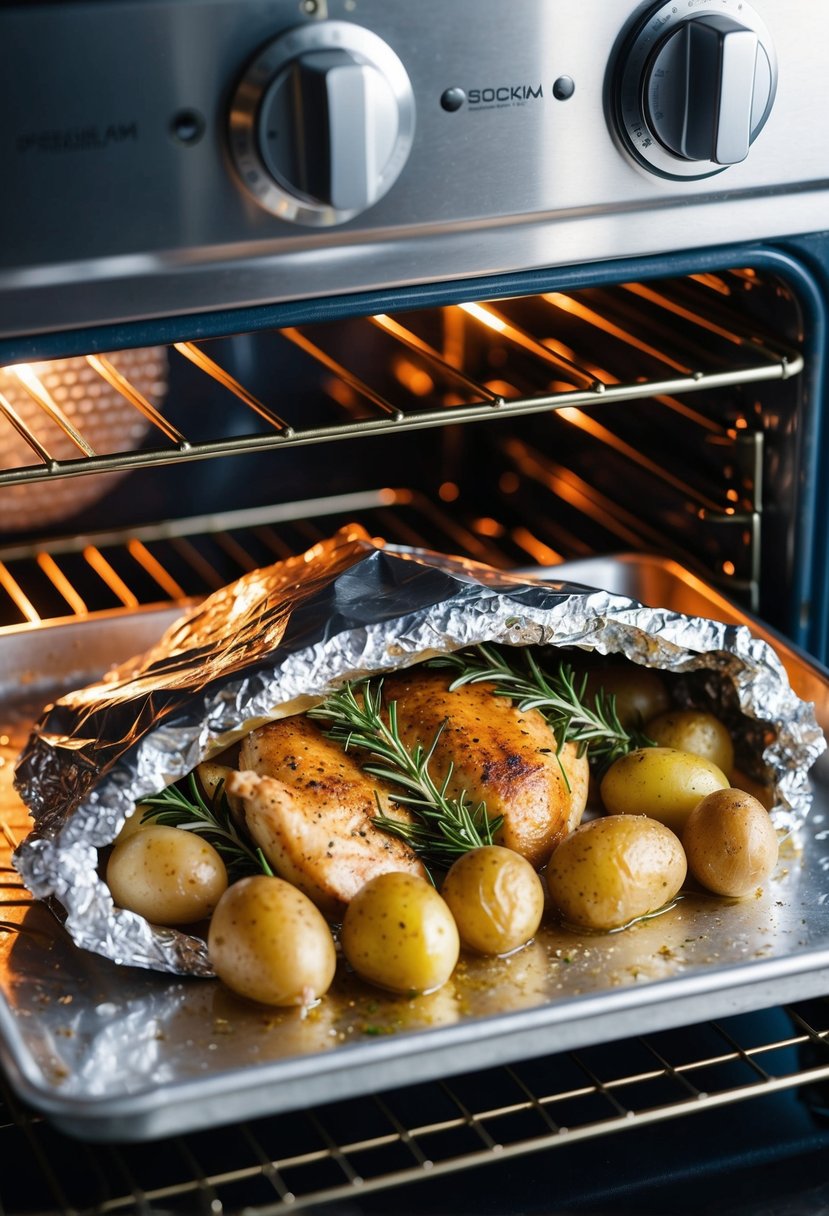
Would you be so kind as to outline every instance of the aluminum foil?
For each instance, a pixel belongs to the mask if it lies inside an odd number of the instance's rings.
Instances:
[[[604,655],[621,654],[631,661],[683,675],[693,696],[702,691],[738,714],[774,785],[776,827],[789,832],[803,822],[810,806],[808,770],[826,746],[811,705],[796,697],[775,651],[745,628],[646,607],[625,597],[576,585],[518,578],[464,559],[377,544],[357,525],[344,529],[302,555],[250,573],[212,595],[168,630],[154,648],[107,673],[99,683],[69,694],[44,710],[18,762],[14,782],[35,821],[13,861],[34,896],[58,903],[76,944],[120,963],[182,974],[212,975],[204,941],[182,932],[153,926],[134,913],[116,907],[99,873],[99,851],[110,845],[138,801],[176,781],[262,723],[305,710],[343,682],[404,667],[478,642],[575,648]]]

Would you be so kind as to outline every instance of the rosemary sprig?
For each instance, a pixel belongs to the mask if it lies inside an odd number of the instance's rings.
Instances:
[[[224,860],[229,876],[233,880],[252,874],[264,873],[269,875],[273,873],[261,849],[256,849],[239,833],[221,781],[210,801],[205,799],[194,772],[180,783],[169,786],[159,793],[141,800],[142,820],[194,832],[212,843]]]
[[[400,737],[396,701],[383,706],[382,681],[367,679],[348,684],[330,695],[318,706],[308,711],[308,716],[328,724],[327,736],[347,750],[358,749],[373,757],[362,766],[365,772],[386,782],[395,789],[394,800],[412,810],[416,818],[414,823],[404,823],[381,813],[373,819],[377,826],[409,843],[427,864],[444,868],[463,852],[492,843],[502,823],[501,817],[489,818],[484,801],[473,804],[464,790],[455,798],[446,794],[454,771],[452,763],[439,785],[430,772],[430,763],[445,725],[441,725],[428,747],[418,744],[409,750]]]
[[[587,675],[578,680],[571,665],[561,661],[554,671],[543,670],[529,649],[516,651],[523,659],[507,657],[503,650],[493,646],[480,645],[431,660],[429,666],[448,668],[458,673],[450,686],[453,690],[466,684],[491,683],[496,694],[510,698],[520,710],[538,709],[545,717],[555,738],[559,755],[566,741],[578,744],[580,755],[586,750],[595,768],[604,769],[619,757],[650,742],[639,730],[626,730],[619,720],[616,710],[615,696],[600,689],[592,699],[586,697]]]

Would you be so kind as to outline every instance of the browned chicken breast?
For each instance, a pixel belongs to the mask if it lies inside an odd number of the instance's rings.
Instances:
[[[504,817],[497,841],[521,854],[537,867],[545,863],[558,843],[580,822],[586,805],[589,774],[587,756],[578,757],[575,745],[566,744],[561,758],[568,780],[562,775],[553,734],[539,711],[519,712],[507,697],[497,696],[487,683],[464,686],[449,692],[450,677],[441,671],[419,668],[387,677],[384,684],[385,702],[396,701],[400,736],[408,747],[430,745],[442,722],[446,722],[432,759],[431,773],[440,782],[454,765],[447,792],[456,798],[464,789],[471,802],[485,801],[489,815]]]
[[[387,871],[404,871],[425,876],[423,865],[407,844],[377,828],[372,821],[378,813],[411,822],[408,812],[391,801],[376,779],[365,775],[352,755],[326,738],[317,724],[302,716],[283,719],[254,730],[240,745],[239,772],[229,771],[225,789],[239,810],[249,833],[276,872],[307,894],[329,916],[338,917],[346,904],[369,878]]]

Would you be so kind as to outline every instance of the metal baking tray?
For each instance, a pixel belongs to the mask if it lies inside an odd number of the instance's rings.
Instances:
[[[27,813],[11,788],[13,762],[45,700],[99,676],[103,670],[153,642],[177,611],[152,609],[5,633],[0,642],[0,1060],[19,1096],[71,1136],[102,1141],[149,1139],[538,1056],[823,994],[829,990],[829,762],[825,753],[812,772],[814,805],[801,839],[786,844],[777,872],[762,896],[739,902],[689,895],[668,912],[616,934],[581,935],[546,926],[531,945],[506,959],[463,959],[450,983],[429,997],[399,999],[342,976],[319,1006],[307,1015],[255,1006],[233,996],[217,981],[178,978],[115,965],[75,948],[48,907],[32,902],[9,863],[11,848],[27,831]],[[815,703],[823,730],[829,722],[829,673],[760,626],[690,572],[658,558],[624,556],[557,566],[549,575],[628,594],[649,604],[749,624],[776,647],[800,696]]]

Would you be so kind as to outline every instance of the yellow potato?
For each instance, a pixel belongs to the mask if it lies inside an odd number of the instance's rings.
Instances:
[[[682,837],[690,872],[699,883],[716,894],[739,898],[754,892],[772,872],[778,860],[778,837],[766,809],[756,798],[742,790],[730,788],[713,792],[701,800],[689,816]]]
[[[234,771],[230,766],[214,761],[203,761],[197,767],[196,771],[204,794],[208,801],[214,798],[220,785],[226,781],[229,774]]]
[[[336,951],[330,928],[316,906],[298,889],[280,878],[258,875],[240,880],[229,887],[219,903],[210,924],[208,936],[209,957],[219,978],[236,993],[258,1002],[275,1006],[309,1006],[327,991],[334,977],[336,966]]]
[[[357,893],[347,906],[341,933],[341,942],[345,958],[359,975],[378,986],[402,993],[422,993],[436,990],[450,977],[458,959],[460,944],[457,926],[445,901],[425,878],[402,872],[388,872],[371,878]]]
[[[669,708],[670,700],[663,678],[654,670],[632,663],[590,670],[587,682],[587,693],[593,698],[601,688],[606,694],[615,696],[616,711],[620,722],[626,728],[641,727],[644,722]]]
[[[678,710],[674,709],[646,721],[645,733],[655,744],[691,753],[709,759],[726,774],[731,774],[734,762],[734,747],[729,731],[721,721],[712,714],[705,711],[692,709]]]
[[[644,816],[618,815],[592,820],[580,826],[564,840],[554,853],[546,872],[549,896],[567,924],[598,931],[607,931],[620,928],[643,916],[656,911],[674,899],[685,880],[687,868],[684,852],[677,836],[662,823]]]
[[[463,944],[481,953],[499,955],[508,953],[527,943],[536,933],[543,913],[544,895],[541,881],[532,866],[524,857],[509,849],[492,845],[472,850],[460,856],[452,865],[445,878],[441,892],[455,920]]]
[[[152,819],[143,820],[144,814],[152,808],[142,804],[137,804],[131,815],[127,818],[116,839],[115,843],[119,844],[129,836],[143,830],[152,825]]]
[[[106,880],[116,904],[137,913],[155,924],[173,926],[193,923],[209,917],[227,886],[227,873],[221,857],[212,845],[193,833],[176,828],[150,824],[118,838],[107,863]]]
[[[602,802],[607,812],[612,815],[622,814],[645,815],[658,820],[677,833],[681,832],[692,809],[706,794],[729,786],[728,778],[714,763],[700,756],[667,747],[639,748],[615,761],[601,779],[600,791]]]

